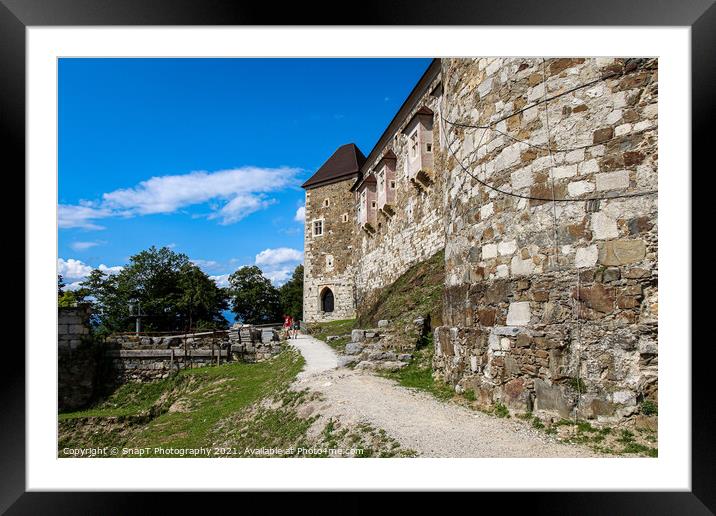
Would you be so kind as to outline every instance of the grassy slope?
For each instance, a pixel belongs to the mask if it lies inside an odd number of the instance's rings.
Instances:
[[[429,259],[415,264],[390,285],[380,290],[375,298],[367,301],[358,311],[357,327],[375,327],[380,319],[386,319],[402,323],[409,323],[418,317],[430,316],[433,327],[440,325],[442,317],[442,296],[445,278],[444,251],[439,251]]]
[[[309,324],[309,332],[315,337],[326,342],[336,350],[342,351],[351,338],[343,336],[350,334],[351,329],[376,327],[379,320],[384,319],[391,320],[396,328],[407,326],[418,317],[429,316],[433,327],[441,324],[442,312],[442,295],[444,284],[444,251],[440,251],[427,260],[415,264],[405,272],[392,284],[378,291],[372,299],[368,299],[358,310],[358,318],[320,323]],[[338,340],[327,341],[327,336],[341,336]]]
[[[185,370],[166,380],[145,384],[126,384],[116,391],[108,400],[97,406],[84,411],[60,414],[59,421],[60,438],[58,445],[60,451],[65,447],[108,446],[140,446],[189,447],[211,446],[212,442],[211,434],[214,427],[223,419],[250,406],[261,399],[273,396],[289,385],[303,366],[304,360],[297,352],[288,350],[271,360],[256,364],[236,363]]]
[[[88,410],[60,414],[58,452],[60,456],[70,456],[63,452],[63,448],[118,448],[122,457],[122,448],[151,449],[144,457],[167,456],[154,451],[155,447],[179,449],[211,448],[212,456],[233,457],[269,456],[304,457],[352,456],[357,457],[411,457],[415,452],[403,448],[383,431],[366,425],[346,426],[335,420],[324,420],[318,411],[321,401],[316,393],[287,389],[305,363],[298,351],[288,349],[269,361],[255,364],[235,363],[182,371],[170,379],[144,384],[127,384],[119,388],[108,400]],[[256,454],[255,449],[282,450],[272,455]],[[344,450],[338,456],[330,448]]]

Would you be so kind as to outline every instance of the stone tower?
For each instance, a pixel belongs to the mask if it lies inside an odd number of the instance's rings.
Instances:
[[[302,186],[306,190],[305,207],[304,264],[304,287],[303,320],[307,322],[318,322],[351,318],[355,316],[355,296],[353,252],[353,240],[355,233],[355,201],[351,188],[366,158],[355,144],[347,144],[338,148],[333,154]]]

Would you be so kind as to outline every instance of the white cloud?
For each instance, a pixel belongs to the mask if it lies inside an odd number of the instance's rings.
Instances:
[[[280,248],[266,249],[255,256],[255,261],[256,265],[276,265],[291,262],[299,262],[303,260],[303,252],[298,250],[284,247]]]
[[[93,230],[100,230],[105,228],[93,222],[96,219],[106,218],[112,215],[111,211],[103,208],[97,208],[86,204],[76,205],[58,205],[58,228],[79,228]]]
[[[172,213],[189,206],[212,202],[210,218],[219,220],[220,224],[231,224],[254,212],[265,208],[276,201],[266,194],[299,184],[297,176],[301,169],[286,167],[274,168],[243,167],[213,172],[197,171],[185,174],[153,177],[130,188],[119,189],[103,194],[100,202],[82,201],[77,205],[59,205],[59,228],[104,229],[94,220],[111,217],[131,217],[151,214]]]
[[[229,286],[229,282],[228,279],[230,275],[231,274],[222,274],[224,275],[220,275],[210,276],[210,280],[211,278],[216,283],[218,287],[225,288]]]
[[[200,268],[206,270],[215,270],[222,265],[218,262],[213,260],[193,259],[190,261]]]
[[[67,260],[60,258],[58,260],[58,274],[62,275],[65,280],[76,280],[76,282],[83,280],[91,273],[94,267],[90,266],[79,260],[73,259],[71,258]],[[106,274],[115,274],[120,272],[124,268],[121,266],[117,266],[109,267],[104,264],[100,264],[97,268]]]
[[[305,206],[300,206],[297,210],[294,217],[294,220],[298,222],[304,223],[305,221]]]
[[[100,242],[94,242],[92,241],[88,242],[76,241],[78,242],[73,242],[68,245],[75,251],[83,251],[99,245],[100,245]]]
[[[277,270],[263,271],[263,275],[267,278],[270,279],[275,286],[280,286],[284,284],[291,276],[293,272],[294,268],[283,268]]]

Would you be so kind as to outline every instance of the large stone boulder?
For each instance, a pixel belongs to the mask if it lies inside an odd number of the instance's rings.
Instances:
[[[344,352],[348,355],[355,355],[360,353],[364,349],[364,345],[362,343],[358,342],[350,342],[346,344]]]

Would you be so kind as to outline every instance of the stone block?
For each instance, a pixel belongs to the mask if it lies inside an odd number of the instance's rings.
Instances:
[[[608,266],[617,266],[640,262],[646,256],[646,247],[643,240],[614,240],[605,242],[599,246],[599,263]]]
[[[531,412],[532,408],[532,402],[530,392],[526,387],[524,378],[516,378],[503,385],[502,390],[502,401],[508,408],[516,411]]]
[[[594,131],[593,136],[593,144],[597,144],[605,142],[611,139],[614,135],[614,129],[611,127],[605,127]]]
[[[592,245],[590,246],[577,248],[575,255],[575,267],[580,268],[591,267],[595,265],[597,261],[598,257],[598,249],[596,245]]]
[[[629,187],[630,183],[629,175],[629,171],[625,170],[619,170],[621,171],[608,172],[596,174],[596,187],[598,191],[621,189],[625,189]]]
[[[378,327],[380,328],[384,328],[389,326],[390,322],[389,320],[379,320],[378,323]]]
[[[351,341],[355,343],[364,341],[365,336],[365,330],[358,329],[354,329],[351,333]]]
[[[482,246],[482,259],[488,259],[493,258],[497,256],[497,245],[495,244],[487,244]]]
[[[530,275],[534,273],[535,267],[534,261],[530,258],[524,259],[517,255],[512,258],[510,265],[512,274],[516,276],[521,275]]]
[[[569,195],[573,196],[577,196],[594,191],[595,187],[591,182],[587,181],[579,180],[581,181],[575,181],[568,184],[568,191]]]
[[[616,221],[602,212],[597,212],[592,214],[591,219],[591,226],[594,238],[598,240],[602,240],[614,238],[618,238],[619,234]]]
[[[509,305],[507,317],[507,324],[510,326],[523,326],[529,324],[531,316],[530,306],[530,302],[514,302]]]
[[[535,410],[556,411],[561,417],[566,418],[570,417],[571,408],[561,389],[558,385],[551,385],[540,379],[534,379],[535,397]]]
[[[615,297],[614,288],[606,288],[601,284],[596,284],[589,287],[584,287],[577,289],[576,287],[572,289],[572,296],[582,302],[591,309],[604,313],[609,313],[614,309]]]

